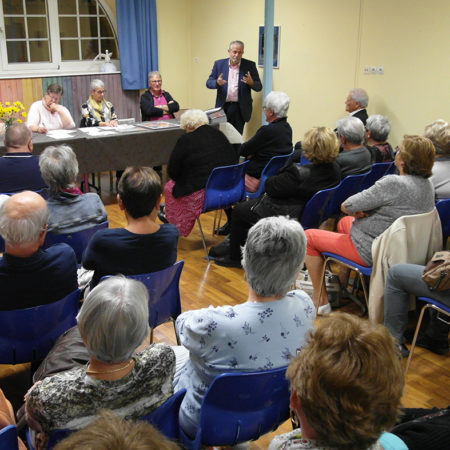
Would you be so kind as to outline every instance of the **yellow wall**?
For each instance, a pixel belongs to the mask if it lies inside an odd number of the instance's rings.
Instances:
[[[294,141],[299,140],[307,129],[314,125],[326,125],[334,127],[337,120],[345,115],[344,99],[351,87],[364,87],[370,95],[369,114],[386,114],[392,122],[391,142],[396,146],[404,133],[422,133],[424,126],[437,118],[449,119],[450,91],[450,41],[447,23],[450,16],[450,2],[446,0],[319,0],[275,0],[275,25],[281,25],[280,48],[280,68],[273,71],[273,89],[285,91],[291,98],[289,117],[294,133]],[[179,102],[182,108],[191,107],[208,108],[214,105],[215,91],[206,89],[205,83],[215,59],[226,57],[229,40],[238,39],[245,41],[245,57],[256,61],[258,26],[264,25],[264,1],[218,0],[157,0],[159,61],[165,86]],[[253,135],[261,120],[262,93],[254,93],[254,114],[244,137]],[[385,75],[363,75],[365,65],[384,65]]]

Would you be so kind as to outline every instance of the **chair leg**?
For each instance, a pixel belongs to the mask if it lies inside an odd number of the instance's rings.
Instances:
[[[424,305],[421,311],[417,325],[415,331],[408,358],[405,370],[405,377],[406,377],[410,364],[413,354],[415,348],[416,342],[420,328],[424,314],[425,310],[427,309],[431,306],[428,302],[426,305]]]
[[[199,217],[198,216],[197,221],[200,231],[203,245],[206,257],[206,259],[210,260],[209,259],[209,257],[206,243],[204,235],[201,224]]]
[[[110,188],[110,192],[113,192],[114,185],[113,180],[113,172],[111,171],[109,171],[109,176]]]
[[[316,316],[317,316],[319,305],[321,297],[322,291],[324,285],[325,273],[328,266],[329,268],[329,259],[327,258],[326,257],[323,266],[323,268],[321,278],[322,283],[321,281],[319,292],[319,301],[317,305],[315,305],[316,312]]]

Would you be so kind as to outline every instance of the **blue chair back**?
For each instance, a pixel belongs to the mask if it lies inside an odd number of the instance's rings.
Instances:
[[[329,216],[340,214],[341,210],[340,209],[342,203],[348,198],[358,192],[361,185],[368,172],[356,175],[350,175],[344,178],[338,186],[336,191],[330,200],[328,212]]]
[[[140,281],[145,284],[149,292],[149,326],[153,328],[171,319],[175,320],[181,312],[181,306],[179,288],[179,282],[181,273],[184,265],[184,261],[179,261],[173,265],[160,271],[145,274],[133,275],[127,275],[127,278],[131,278]]]
[[[444,249],[448,238],[450,234],[450,199],[443,199],[438,201],[435,205],[439,215],[441,222],[443,237]]]
[[[304,208],[300,221],[301,224],[304,229],[313,228],[318,228],[321,223],[328,218],[328,208],[329,202],[331,198],[335,193],[338,187],[336,185],[335,187],[327,189],[322,190],[315,193],[313,197],[307,202]]]
[[[306,165],[310,163],[310,161],[301,154],[300,163],[298,164],[302,165]]]
[[[273,175],[285,165],[289,158],[293,153],[293,152],[286,155],[279,155],[272,157],[266,165],[261,173],[259,185],[257,191],[253,193],[249,192],[246,192],[246,196],[249,198],[258,198],[261,194],[265,192],[265,184],[266,180],[269,176]]]
[[[0,448],[3,450],[18,450],[17,430],[15,425],[8,425],[0,430]]]
[[[42,360],[47,354],[59,336],[77,323],[75,318],[77,313],[80,293],[78,289],[60,300],[49,304],[19,310],[1,311],[0,316],[0,364],[15,364],[38,360]]]
[[[203,208],[202,212],[205,212],[225,208],[232,205],[237,202],[244,200],[245,196],[245,185],[244,176],[246,167],[249,162],[249,160],[239,164],[214,168],[211,172],[207,181],[205,189],[205,195]]]
[[[155,427],[169,439],[178,439],[179,435],[179,421],[178,419],[180,406],[187,389],[183,389],[178,391],[157,408],[151,413],[139,419],[149,423]]]
[[[372,186],[377,181],[385,175],[391,168],[394,163],[392,162],[387,162],[383,163],[377,163],[372,165],[371,169],[364,179],[360,186],[359,191],[362,191]]]
[[[219,375],[214,379],[204,397],[200,412],[199,423],[195,440],[190,439],[180,427],[180,440],[190,449],[198,449],[202,445],[211,446],[234,445],[238,443],[257,439],[262,435],[276,428],[289,417],[289,384],[285,377],[286,366],[275,370],[245,373],[227,373]]]
[[[89,242],[92,237],[98,230],[108,228],[108,221],[105,221],[84,230],[73,233],[63,234],[58,234],[50,232],[47,232],[43,247],[43,248],[47,248],[55,244],[60,243],[65,243],[72,247],[75,252],[78,263],[81,263],[83,253]]]

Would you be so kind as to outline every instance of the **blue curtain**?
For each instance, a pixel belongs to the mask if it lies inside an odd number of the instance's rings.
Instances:
[[[157,35],[156,4],[156,0],[116,0],[116,7],[118,31],[118,39],[120,55],[122,86],[123,90],[129,90],[144,89],[148,87],[147,80],[148,71],[158,70]]]

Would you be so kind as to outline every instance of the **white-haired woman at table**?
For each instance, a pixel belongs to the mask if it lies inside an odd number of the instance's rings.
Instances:
[[[107,101],[104,97],[106,92],[104,84],[100,79],[94,79],[90,85],[90,95],[87,101],[81,107],[82,118],[81,119],[80,127],[92,127],[96,126],[107,127],[115,127],[118,125],[117,118],[114,108],[111,102]]]

